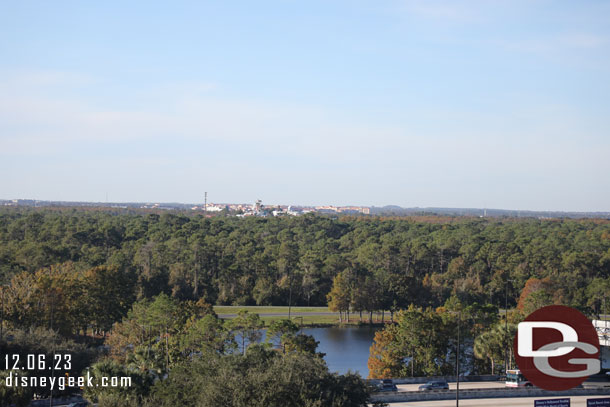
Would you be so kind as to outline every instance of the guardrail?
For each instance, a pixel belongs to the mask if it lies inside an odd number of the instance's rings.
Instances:
[[[460,399],[506,398],[519,397],[546,397],[569,396],[594,395],[610,395],[610,387],[600,387],[595,389],[589,388],[578,388],[567,391],[551,391],[535,388],[507,388],[485,389],[460,389]],[[436,390],[434,391],[417,391],[380,393],[372,395],[372,401],[379,401],[388,403],[397,402],[420,401],[443,400],[456,399],[456,390]]]
[[[395,384],[414,384],[425,383],[430,381],[439,380],[444,380],[448,382],[456,382],[456,376],[434,376],[432,377],[422,377],[400,378],[392,378],[392,382]],[[467,376],[460,376],[460,382],[470,382],[493,381],[498,381],[501,376],[493,375],[471,375]],[[380,383],[382,379],[368,379],[368,382],[373,383]]]

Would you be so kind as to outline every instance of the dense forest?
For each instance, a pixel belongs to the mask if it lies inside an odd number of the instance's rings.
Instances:
[[[515,306],[529,278],[546,279],[556,301],[597,312],[601,303],[599,283],[610,276],[610,222],[605,220],[536,220],[430,217],[426,218],[328,217],[311,215],[298,217],[256,218],[212,217],[174,212],[159,213],[115,212],[101,210],[7,209],[0,210],[0,283],[10,285],[33,276],[42,269],[69,262],[75,271],[86,272],[104,265],[115,274],[108,283],[117,283],[125,301],[152,297],[164,293],[181,300],[203,300],[212,304],[255,305],[286,305],[290,297],[293,305],[326,305],[334,281],[342,295],[348,290],[349,308],[400,309],[412,304],[423,306],[440,306],[454,294],[467,303],[478,302],[503,306],[507,294],[509,306]],[[362,304],[363,298],[375,300],[373,304]]]
[[[341,376],[328,372],[312,336],[298,334],[298,327],[288,319],[268,327],[266,343],[260,344],[262,322],[256,314],[241,313],[232,320],[221,321],[211,308],[213,304],[256,305],[327,305],[349,319],[349,314],[387,310],[393,322],[377,333],[369,359],[370,377],[452,374],[458,357],[470,373],[497,373],[506,362],[506,344],[514,333],[515,323],[537,307],[555,303],[573,306],[592,316],[601,312],[610,284],[610,220],[562,220],[426,217],[403,218],[306,216],[266,218],[206,217],[195,213],[61,208],[1,208],[0,213],[0,283],[1,295],[0,353],[53,354],[58,351],[74,355],[74,374],[89,368],[94,375],[129,375],[135,382],[129,389],[84,389],[84,394],[101,406],[128,405],[252,405],[254,399],[265,405],[363,406],[370,402],[368,388],[358,375]],[[48,395],[48,388],[20,389],[0,392],[0,399],[25,406],[33,394]],[[461,325],[465,351],[458,352],[454,330]],[[498,310],[508,303],[510,324],[504,323]],[[205,384],[205,391],[191,395],[182,388]],[[302,381],[289,379],[295,368],[304,373]],[[227,399],[226,387],[234,388],[232,401]],[[219,375],[230,379],[220,382],[211,380]],[[10,374],[0,370],[0,378]]]

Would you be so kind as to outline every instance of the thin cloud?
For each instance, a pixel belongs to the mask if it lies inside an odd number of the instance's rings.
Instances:
[[[588,49],[595,49],[607,46],[610,42],[607,37],[590,33],[574,33],[572,34],[568,34],[564,36],[559,37],[557,42],[566,46],[577,48]]]
[[[497,41],[498,44],[503,46],[508,49],[522,52],[535,53],[556,53],[573,51],[578,50],[589,50],[594,51],[606,47],[610,42],[608,38],[604,36],[588,33],[572,33],[570,34],[559,34],[551,36],[532,38],[510,41]]]
[[[58,81],[39,81],[37,86],[19,86],[24,75],[13,81],[11,91],[0,94],[0,129],[5,128],[0,137],[0,150],[3,154],[44,155],[61,152],[75,143],[92,143],[102,145],[121,143],[144,143],[156,140],[174,143],[215,142],[249,143],[271,149],[279,149],[292,154],[331,158],[334,154],[360,151],[362,145],[372,139],[391,142],[396,139],[398,130],[386,127],[338,120],[322,109],[308,106],[289,105],[253,100],[235,100],[218,98],[209,93],[215,87],[202,85],[193,89],[182,83],[166,85],[144,91],[142,97],[153,101],[147,104],[137,103],[138,107],[116,107],[95,103],[83,96],[65,95],[49,96]],[[160,101],[171,108],[161,110],[155,101]],[[35,76],[41,78],[55,76],[40,74]],[[380,147],[371,147],[371,152]]]
[[[481,16],[478,10],[470,4],[458,1],[453,1],[435,0],[427,1],[407,0],[402,3],[403,10],[418,16],[438,20],[447,20],[455,22],[470,22],[480,20]]]

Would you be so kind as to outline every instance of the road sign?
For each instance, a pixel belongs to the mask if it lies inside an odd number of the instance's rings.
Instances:
[[[535,402],[534,407],[570,407],[570,400],[569,398],[565,398],[563,399],[555,399],[537,400],[533,401]]]
[[[587,399],[587,407],[610,407],[610,398],[604,398],[602,399]]]

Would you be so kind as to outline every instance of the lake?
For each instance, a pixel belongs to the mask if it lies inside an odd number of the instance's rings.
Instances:
[[[367,363],[369,355],[369,350],[373,342],[374,336],[376,331],[382,327],[356,326],[340,327],[306,328],[301,332],[312,336],[319,342],[318,351],[326,354],[324,358],[331,372],[337,372],[345,375],[349,369],[353,372],[357,372],[365,379],[368,375],[368,370]]]
[[[364,325],[362,326],[350,326],[338,327],[338,326],[314,328],[305,328],[298,332],[313,336],[319,343],[317,351],[325,354],[324,359],[330,371],[344,374],[350,371],[359,373],[363,378],[367,377],[369,372],[367,365],[369,355],[369,351],[374,339],[375,332],[383,328],[378,326],[372,327]],[[262,329],[262,340],[264,342],[266,334],[266,329]],[[240,343],[240,337],[238,334],[235,339]]]

